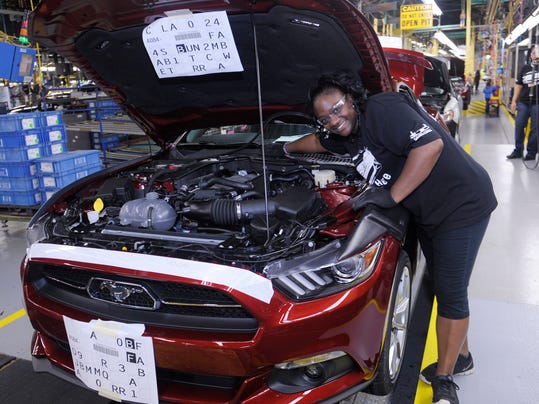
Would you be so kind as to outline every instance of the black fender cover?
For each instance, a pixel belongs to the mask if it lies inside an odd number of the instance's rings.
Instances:
[[[384,234],[388,234],[401,242],[404,240],[410,219],[410,214],[406,209],[399,205],[389,209],[383,209],[371,204],[364,209],[363,213],[338,257],[339,260],[345,259],[361,250],[370,243]]]

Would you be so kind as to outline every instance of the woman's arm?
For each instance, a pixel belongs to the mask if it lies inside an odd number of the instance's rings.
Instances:
[[[404,199],[410,194],[429,176],[439,157],[443,148],[443,143],[442,139],[437,139],[424,145],[412,149],[407,158],[402,172],[390,190],[393,200],[398,203]]]
[[[286,153],[293,153],[297,152],[302,153],[309,153],[326,152],[327,150],[322,146],[320,142],[317,134],[312,133],[294,141],[286,143],[283,148]]]

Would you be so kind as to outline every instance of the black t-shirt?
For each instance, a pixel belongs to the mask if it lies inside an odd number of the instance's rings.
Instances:
[[[539,66],[535,65],[525,64],[521,69],[516,79],[516,83],[523,86],[518,99],[518,102],[529,103],[535,103],[537,99],[538,93],[538,87],[539,86],[535,85],[530,88],[530,84],[537,84],[539,80]]]
[[[401,173],[409,153],[412,149],[442,138],[444,145],[440,156],[427,179],[406,198],[402,201],[402,205],[410,211],[419,225],[429,233],[459,228],[476,223],[491,213],[497,207],[497,202],[490,179],[486,171],[468,154],[454,140],[429,114],[402,94],[390,92],[386,92],[370,96],[360,117],[360,132],[345,138],[334,134],[328,134],[320,137],[321,144],[328,150],[338,153],[349,153],[356,166],[357,171],[371,184],[388,188],[392,186]]]

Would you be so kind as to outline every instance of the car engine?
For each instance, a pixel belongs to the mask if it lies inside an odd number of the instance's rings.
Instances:
[[[338,238],[347,235],[356,215],[345,202],[365,184],[349,172],[354,171],[341,164],[325,166],[318,162],[298,161],[291,159],[270,159],[264,171],[261,158],[247,155],[243,156],[211,158],[199,161],[157,160],[127,171],[120,171],[100,182],[93,183],[68,199],[61,209],[57,209],[49,222],[47,242],[167,256],[239,266],[256,270],[262,268],[268,261],[315,250]]]

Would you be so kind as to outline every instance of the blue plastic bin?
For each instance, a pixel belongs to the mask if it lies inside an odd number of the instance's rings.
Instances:
[[[64,173],[58,173],[44,174],[40,176],[40,186],[42,190],[56,190],[61,188],[89,175],[99,171],[103,168],[100,162],[98,164],[77,170]]]
[[[91,166],[101,164],[100,154],[99,150],[82,150],[78,151],[70,151],[52,156],[42,158],[36,161],[38,168],[38,172],[42,174],[51,173],[61,173],[74,171],[78,168]]]
[[[66,141],[62,141],[60,142],[46,143],[43,147],[43,157],[54,156],[54,155],[63,154],[67,151],[67,143]]]
[[[5,162],[21,162],[33,160],[42,157],[42,150],[40,146],[34,146],[30,147],[8,148],[0,148],[0,163]]]
[[[8,132],[0,132],[0,148],[15,148],[38,145],[42,142],[42,133],[40,129],[34,129],[30,130]]]
[[[41,192],[41,200],[44,202],[48,200],[56,191],[57,193],[57,189],[42,189]]]
[[[39,189],[40,185],[40,180],[37,176],[29,177],[14,177],[12,178],[0,177],[0,191],[31,191]]]
[[[42,200],[42,191],[30,191],[32,192],[24,191],[9,191],[5,192],[0,190],[0,204],[10,205],[29,206],[39,205]]]
[[[54,126],[49,126],[41,128],[43,140],[44,143],[49,143],[61,141],[67,141],[65,126],[63,125],[56,125]]]
[[[95,102],[96,114],[96,120],[107,118],[113,116],[118,112],[122,110],[114,100],[99,100]]]
[[[59,111],[45,111],[39,113],[40,122],[41,126],[45,128],[45,127],[61,125],[63,124],[63,112]]]
[[[37,174],[37,166],[35,161],[25,161],[23,162],[5,162],[0,164],[0,177],[24,177],[33,176]]]
[[[0,115],[0,132],[11,132],[23,130],[34,129],[40,127],[40,121],[37,114],[38,113],[31,112],[27,113],[11,114],[4,115]]]

